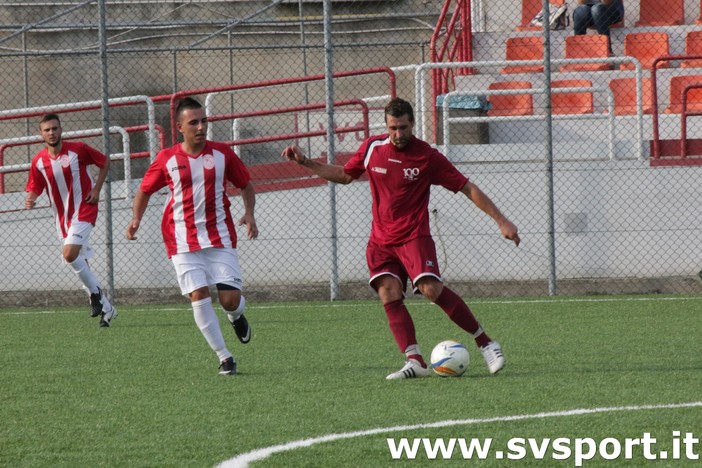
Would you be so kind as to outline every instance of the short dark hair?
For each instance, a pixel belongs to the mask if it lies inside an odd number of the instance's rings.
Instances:
[[[39,125],[49,121],[55,120],[59,122],[59,127],[60,125],[60,119],[58,115],[54,113],[48,113],[43,115],[39,122]]]
[[[178,103],[176,109],[176,116],[179,117],[184,110],[199,109],[203,107],[199,101],[194,98],[190,97],[183,97]]]
[[[414,122],[414,113],[411,104],[403,99],[396,97],[389,102],[386,106],[384,110],[386,121],[388,115],[397,118],[407,115],[409,118],[410,122]]]

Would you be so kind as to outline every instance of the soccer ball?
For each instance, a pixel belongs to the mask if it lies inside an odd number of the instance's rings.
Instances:
[[[447,340],[436,345],[433,349],[431,355],[431,367],[435,373],[441,376],[452,376],[457,377],[463,375],[468,368],[469,362],[469,352],[463,344],[452,340]]]

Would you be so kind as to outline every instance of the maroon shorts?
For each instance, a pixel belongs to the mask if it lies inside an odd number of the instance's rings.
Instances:
[[[420,237],[401,245],[383,246],[370,241],[367,246],[366,255],[370,276],[369,284],[375,289],[374,282],[378,277],[385,275],[391,275],[399,280],[405,290],[408,278],[412,283],[414,292],[416,292],[415,282],[423,276],[432,276],[441,281],[434,240],[430,237]]]

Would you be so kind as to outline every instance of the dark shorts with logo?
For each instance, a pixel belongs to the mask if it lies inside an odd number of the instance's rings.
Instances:
[[[376,290],[374,283],[376,279],[384,275],[390,275],[398,279],[403,287],[403,292],[406,288],[407,280],[411,280],[413,287],[421,277],[431,276],[441,280],[441,276],[437,258],[435,244],[432,238],[427,236],[414,239],[400,245],[382,245],[369,241],[366,252],[366,257],[370,275],[369,284]],[[415,293],[417,288],[413,288]]]

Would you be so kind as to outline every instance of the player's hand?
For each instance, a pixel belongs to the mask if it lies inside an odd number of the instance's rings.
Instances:
[[[126,238],[129,240],[137,240],[137,237],[135,235],[138,229],[139,229],[140,221],[138,220],[133,219],[129,224],[126,229]]]
[[[247,235],[248,239],[256,239],[258,236],[258,230],[257,225],[255,219],[252,215],[245,215],[239,220],[238,225],[240,226],[247,225]]]
[[[305,155],[300,148],[295,145],[289,145],[282,151],[281,155],[284,159],[297,162],[298,164],[302,164],[307,159]]]
[[[513,241],[518,248],[520,243],[520,239],[517,226],[510,221],[506,220],[499,225],[502,234],[505,238]]]
[[[25,209],[32,209],[35,207],[36,203],[35,199],[33,199],[29,197],[28,196],[25,200]]]
[[[85,202],[91,204],[97,204],[99,201],[100,195],[100,191],[95,188],[93,188],[88,194],[85,198]]]

